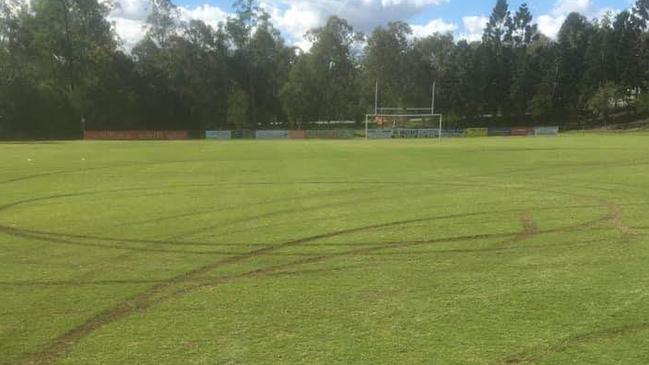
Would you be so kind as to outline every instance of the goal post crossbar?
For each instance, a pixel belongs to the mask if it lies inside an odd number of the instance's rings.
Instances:
[[[440,114],[387,114],[379,113],[377,114],[368,114],[367,113],[366,118],[372,117],[376,118],[377,117],[402,117],[406,118],[425,117],[440,117],[440,118],[444,115]]]
[[[416,117],[425,118],[439,118],[438,133],[438,138],[440,141],[442,137],[443,123],[443,114],[389,114],[377,113],[375,114],[366,114],[365,123],[365,140],[369,139],[369,126],[370,120],[373,120],[377,118],[400,118],[398,117],[407,118],[418,118]]]
[[[442,137],[443,119],[443,115],[435,113],[436,81],[433,81],[432,87],[431,106],[423,108],[419,107],[407,108],[409,107],[381,107],[379,101],[379,83],[377,79],[375,85],[374,114],[366,114],[365,127],[365,140],[369,139],[369,128],[370,118],[374,119],[381,118],[381,124],[383,124],[382,118],[439,118],[438,136],[440,141]]]
[[[411,111],[409,110],[416,111],[427,111],[431,112],[432,111],[431,107],[421,108],[409,108],[391,107],[380,107],[379,106],[378,111]]]

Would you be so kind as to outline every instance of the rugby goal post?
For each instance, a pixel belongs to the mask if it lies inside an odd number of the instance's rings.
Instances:
[[[365,118],[365,139],[372,139],[371,136],[376,136],[384,138],[434,138],[441,139],[443,135],[443,115],[426,113],[421,114],[415,113],[391,113],[384,112],[376,114],[367,114]]]
[[[435,112],[436,83],[433,83],[432,88],[431,106],[420,108],[388,107],[379,107],[379,85],[376,81],[375,92],[375,98],[374,113],[365,115],[365,140],[370,139],[370,132],[374,132],[373,135],[378,138],[437,138],[441,140],[443,133],[443,115]]]

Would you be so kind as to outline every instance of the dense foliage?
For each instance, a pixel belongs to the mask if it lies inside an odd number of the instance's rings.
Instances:
[[[449,34],[438,34],[416,39],[407,23],[395,22],[376,28],[370,35],[359,34],[343,19],[331,17],[324,26],[307,33],[314,46],[306,53],[287,45],[267,14],[252,0],[236,0],[235,15],[215,29],[200,21],[182,22],[172,0],[152,0],[144,38],[130,51],[123,50],[108,17],[110,3],[93,0],[33,0],[29,9],[21,0],[0,0],[0,137],[51,138],[77,137],[85,129],[166,129],[271,128],[277,126],[303,126],[315,121],[358,120],[373,109],[374,85],[377,80],[381,86],[381,103],[404,107],[428,105],[432,81],[438,82],[438,107],[455,125],[556,124],[568,126],[609,121],[613,116],[643,114],[649,110],[649,1],[639,0],[632,9],[591,21],[578,13],[569,14],[555,41],[540,33],[526,4],[512,11],[505,0],[498,0],[480,42],[457,41]]]

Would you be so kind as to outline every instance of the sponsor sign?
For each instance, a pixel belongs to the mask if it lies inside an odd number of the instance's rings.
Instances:
[[[368,129],[368,133],[367,135],[368,139],[389,139],[393,138],[393,130],[391,129]]]
[[[283,139],[288,139],[289,137],[289,131],[287,130],[258,130],[260,131],[256,131],[256,139],[264,139],[268,140]]]
[[[189,132],[185,131],[84,131],[84,139],[93,140],[184,140],[189,139]]]
[[[354,137],[354,131],[350,129],[334,129],[330,130],[306,130],[306,138],[309,139],[350,139]]]
[[[536,128],[535,129],[535,135],[538,136],[555,136],[559,135],[559,127],[538,127]]]
[[[534,135],[535,132],[534,128],[523,127],[520,127],[516,128],[512,128],[512,136],[530,136]]]
[[[488,129],[486,128],[469,128],[464,130],[465,136],[468,137],[484,137],[488,136]]]
[[[305,139],[306,137],[306,132],[303,130],[292,130],[290,131],[289,132],[289,139]]]
[[[442,131],[442,137],[463,137],[464,135],[464,130],[462,129],[447,129]]]
[[[231,136],[232,139],[255,139],[256,135],[257,134],[253,131],[249,130],[235,130],[237,131],[232,131]]]
[[[488,136],[511,136],[512,134],[512,128],[500,128],[496,127],[494,128],[488,128]]]
[[[230,140],[232,137],[232,132],[230,131],[206,131],[205,133],[205,137],[206,139],[215,140]]]

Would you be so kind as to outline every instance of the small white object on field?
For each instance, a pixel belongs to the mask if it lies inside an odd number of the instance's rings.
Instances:
[[[80,160],[84,161],[87,159],[83,158]]]
[[[32,162],[32,160],[33,159],[29,158],[28,157],[27,162]]]

